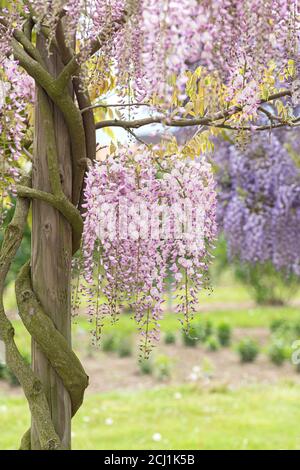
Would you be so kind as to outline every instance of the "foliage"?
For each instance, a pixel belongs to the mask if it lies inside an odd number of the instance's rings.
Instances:
[[[0,361],[0,379],[5,379],[5,377],[6,365]]]
[[[282,305],[286,304],[297,292],[299,289],[299,277],[292,273],[281,270],[277,270],[270,262],[263,263],[242,263],[234,262],[234,270],[237,279],[250,288],[250,291],[257,304]]]
[[[143,374],[147,375],[151,375],[153,372],[153,359],[151,358],[141,358],[138,363],[140,372]]]
[[[228,347],[230,344],[231,340],[232,330],[230,324],[223,322],[224,323],[220,323],[217,327],[217,334],[219,342],[223,347]]]
[[[268,355],[271,361],[275,364],[279,366],[283,364],[286,359],[287,354],[286,352],[286,348],[283,341],[278,339],[274,341],[273,341],[268,350]]]
[[[188,347],[196,347],[199,341],[198,330],[194,326],[190,326],[186,331],[185,328],[182,332],[182,336],[183,344]]]
[[[202,320],[202,319],[195,323],[196,330],[197,332],[197,336],[200,342],[205,343],[209,338],[212,334],[214,330],[214,327],[212,321],[208,319],[209,320]]]
[[[220,349],[220,343],[218,339],[214,336],[209,336],[205,343],[205,344],[208,350],[212,352],[214,352]]]
[[[240,357],[241,362],[243,363],[247,363],[254,362],[259,352],[259,347],[256,341],[255,341],[250,338],[246,338],[242,340],[241,340],[239,344],[237,346],[237,350]]]
[[[160,354],[155,357],[154,362],[154,374],[158,380],[165,380],[170,377],[171,373],[171,369],[172,363],[171,359],[166,355]]]
[[[164,340],[165,344],[175,344],[176,342],[176,334],[174,332],[170,331],[166,331],[164,336]]]
[[[121,336],[118,340],[117,347],[117,352],[120,358],[121,357],[128,357],[132,355],[133,352],[132,339],[125,336]]]
[[[286,318],[279,318],[272,321],[271,320],[270,327],[270,331],[273,333],[281,333],[281,334],[289,330],[289,320]]]
[[[299,316],[296,316],[294,319],[286,318],[277,319],[271,322],[270,326],[270,330],[273,335],[278,338],[284,338],[291,342],[299,338],[299,325],[300,323]]]
[[[102,350],[105,352],[112,352],[116,351],[116,335],[113,333],[109,333],[111,334],[108,334],[103,337],[102,346]]]
[[[272,341],[269,347],[269,351],[268,351],[270,359],[275,363],[279,365],[286,359],[292,360],[293,355],[293,344],[299,340],[299,333],[300,329],[299,326],[300,322],[299,319],[299,315],[293,319],[285,318],[276,320],[271,322],[270,326],[270,330],[272,334]],[[296,365],[296,371],[300,368]]]
[[[9,272],[6,278],[5,283],[6,286],[15,279],[22,266],[27,262],[30,257],[31,247],[31,233],[30,226],[27,224],[24,234],[22,242],[20,247],[12,264]],[[6,228],[12,217],[13,216],[14,206],[7,210],[7,214],[2,228]],[[0,247],[2,242],[3,238],[2,232],[0,230]]]
[[[215,284],[219,281],[222,275],[231,272],[240,283],[246,287],[249,294],[255,301],[259,305],[285,305],[296,295],[299,290],[299,277],[295,274],[284,269],[276,269],[271,261],[261,262],[243,261],[239,256],[229,257],[227,245],[223,232],[219,237],[214,254],[214,261],[210,268],[210,274]],[[235,243],[233,235],[229,243]]]

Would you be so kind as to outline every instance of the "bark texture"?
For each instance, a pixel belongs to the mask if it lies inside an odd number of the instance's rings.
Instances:
[[[71,324],[70,297],[72,246],[72,229],[69,223],[58,210],[42,201],[34,199],[32,207],[32,283],[33,289],[44,310],[71,347]],[[43,384],[50,408],[52,422],[64,448],[71,448],[71,417],[72,413],[70,396],[63,383],[37,342],[33,339],[32,346],[32,368]],[[42,89],[38,87],[36,97],[34,155],[32,185],[34,189],[51,192],[47,152],[47,126],[52,124],[46,121],[42,108],[41,99],[49,100]],[[60,177],[63,191],[69,200],[72,196],[72,166],[70,141],[67,127],[61,112],[56,106],[49,101],[53,121]],[[57,78],[63,67],[58,54],[53,48],[52,54],[48,57],[44,36],[39,36],[37,40],[37,47],[51,75]],[[38,449],[40,445],[34,419],[32,424],[31,445],[32,449]]]

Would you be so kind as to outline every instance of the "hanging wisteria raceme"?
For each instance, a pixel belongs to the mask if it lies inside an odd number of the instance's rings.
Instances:
[[[277,269],[282,269],[300,275],[300,245],[299,241],[300,225],[300,171],[299,162],[295,161],[287,150],[288,142],[300,141],[294,133],[285,132],[278,136],[257,136],[243,152],[233,145],[223,144],[216,151],[215,159],[218,166],[218,179],[220,203],[218,211],[219,227],[223,228],[228,244],[229,254],[251,263],[271,261]]]
[[[86,83],[99,80],[111,67],[115,72],[119,89],[122,94],[132,92],[137,100],[142,101],[155,93],[161,98],[166,97],[168,79],[174,74],[180,74],[185,66],[185,61],[193,56],[193,51],[199,50],[200,38],[197,18],[198,10],[198,2],[194,0],[176,0],[159,2],[151,0],[28,0],[28,5],[32,12],[38,28],[47,26],[49,42],[55,35],[58,22],[63,18],[65,32],[68,43],[73,45],[76,38],[78,52],[82,62],[86,61],[94,47],[96,41],[100,42],[98,49],[91,62],[92,66],[85,70],[88,74],[86,78]],[[24,18],[16,13],[21,6],[11,1],[11,9],[16,17],[15,24],[20,25],[24,22]],[[10,39],[6,33],[6,44]],[[28,7],[24,6],[25,15]]]
[[[299,14],[297,1],[291,0],[247,0],[234,2],[226,0],[205,0],[200,3],[198,20],[201,30],[205,36],[201,41],[203,50],[201,56],[212,67],[217,65],[221,72],[229,74],[236,65],[248,66],[250,71],[254,65],[258,67],[266,64],[269,60],[286,60],[286,56],[297,58],[297,39],[299,32]]]
[[[201,45],[197,63],[205,64],[211,70],[216,70],[221,77],[221,81],[228,86],[227,101],[235,100],[236,104],[244,106],[243,113],[245,119],[256,115],[258,104],[266,78],[266,70],[270,67],[269,77],[274,85],[287,84],[293,80],[297,80],[299,73],[299,55],[298,51],[299,43],[300,21],[298,1],[292,0],[246,0],[233,2],[226,0],[205,0],[199,4],[198,23],[201,33]],[[292,60],[295,65],[296,70],[293,76],[287,77],[284,72]]]
[[[81,75],[86,87],[103,83],[104,76],[111,72],[115,75],[119,95],[142,102],[154,96],[161,109],[169,109],[176,75],[178,89],[183,92],[186,79],[185,69],[192,64],[203,64],[212,72],[226,101],[243,106],[243,111],[239,117],[241,121],[256,118],[259,100],[264,92],[264,85],[272,83],[274,87],[290,85],[298,80],[298,70],[299,18],[297,0],[246,0],[233,2],[228,0],[164,0],[159,2],[154,0],[30,0],[26,2],[9,1],[11,24],[21,29],[29,10],[33,16],[37,29],[47,27],[49,47],[57,32],[57,26],[62,20],[68,45],[76,45],[77,59],[81,64]],[[1,25],[5,32],[1,46],[1,55],[9,51],[13,28]],[[224,94],[223,85],[227,88]],[[212,111],[209,106],[206,112]]]
[[[169,157],[159,161],[153,152],[145,148],[134,152],[128,147],[119,147],[112,155],[108,155],[104,162],[99,162],[90,169],[86,179],[83,245],[83,258],[85,278],[89,295],[90,313],[95,322],[95,333],[98,340],[106,318],[116,319],[123,306],[129,306],[132,310],[143,336],[141,347],[143,352],[147,357],[153,344],[159,337],[159,323],[163,310],[165,279],[172,273],[174,280],[173,284],[178,298],[178,310],[182,315],[182,321],[187,329],[197,304],[199,291],[203,285],[203,276],[206,271],[209,258],[209,250],[214,240],[216,230],[215,217],[215,209],[216,205],[214,183],[211,167],[203,158],[199,161]]]
[[[110,69],[114,70],[121,94],[133,93],[136,99],[141,101],[155,94],[161,99],[172,93],[170,77],[177,74],[180,89],[186,79],[184,72],[187,64],[200,63],[217,72],[228,87],[227,100],[235,99],[236,103],[244,106],[245,117],[255,115],[266,69],[271,63],[276,64],[275,78],[282,74],[290,59],[298,66],[299,18],[296,0],[249,0],[233,2],[226,0],[205,0],[201,3],[194,0],[167,0],[160,2],[153,0],[29,0],[28,4],[33,10],[38,27],[47,25],[49,41],[54,37],[58,22],[63,18],[67,39],[71,45],[76,40],[82,62],[86,61],[96,41],[100,41],[97,54],[92,59],[93,66],[87,69],[86,83],[99,80]],[[19,14],[20,2],[11,2],[11,10],[14,17],[14,24],[22,25],[24,18]],[[9,36],[6,31],[4,42],[8,44]]]
[[[22,144],[27,128],[26,121],[30,106],[33,101],[34,83],[32,79],[20,69],[17,63],[11,59],[7,59],[2,62],[2,68],[0,71],[0,226],[5,216],[6,210],[9,204],[8,195],[14,193],[14,185],[19,177],[19,168],[18,163],[23,151]]]

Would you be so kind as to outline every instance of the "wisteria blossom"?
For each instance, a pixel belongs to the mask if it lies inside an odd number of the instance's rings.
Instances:
[[[244,118],[256,115],[258,104],[259,89],[264,85],[266,68],[272,67],[272,79],[278,81],[279,76],[284,80],[284,70],[291,59],[295,64],[297,77],[299,70],[299,6],[297,1],[291,0],[246,0],[234,2],[227,0],[205,0],[198,3],[198,26],[201,32],[200,48],[198,59],[193,62],[197,64],[205,64],[210,70],[216,70],[228,87],[228,100],[236,99],[237,104],[246,105],[243,110]]]
[[[7,364],[23,387],[30,409],[32,426],[22,438],[21,449],[71,449],[71,419],[81,406],[88,377],[71,347],[71,266],[74,259],[82,261],[84,280],[79,289],[88,295],[89,310],[97,341],[107,319],[115,321],[124,309],[132,312],[142,336],[141,355],[148,356],[152,346],[159,336],[159,322],[164,310],[164,285],[171,280],[177,301],[177,310],[186,334],[197,305],[200,290],[206,285],[207,270],[216,233],[216,191],[212,168],[219,161],[218,175],[223,211],[222,226],[228,235],[231,252],[247,259],[267,259],[298,274],[300,262],[298,251],[299,187],[297,153],[288,139],[286,149],[280,136],[267,137],[277,128],[299,127],[299,8],[296,0],[4,0],[0,8],[0,205],[6,205],[9,193],[16,196],[16,206],[11,225],[0,224],[5,231],[0,250],[0,338],[5,344]],[[32,369],[24,360],[13,337],[15,329],[6,313],[3,298],[6,276],[21,244],[29,214],[32,222],[32,243],[31,262],[24,265],[17,276],[15,293],[20,317],[32,338]],[[110,135],[117,126],[136,139],[137,147],[108,145],[104,161],[97,161],[97,138],[104,149],[99,129]],[[215,139],[236,137],[240,143],[261,132],[243,152],[237,147],[216,148],[214,163],[210,164]],[[191,128],[190,138],[181,146],[173,128]],[[150,124],[160,126],[162,138],[148,145]],[[140,117],[136,109],[142,109],[146,116]],[[32,163],[24,165],[25,154]],[[19,182],[21,169],[25,177]]]
[[[218,166],[217,178],[220,191],[218,217],[220,225],[223,229],[228,242],[229,254],[253,263],[271,261],[277,269],[282,269],[300,275],[300,246],[299,242],[300,220],[300,172],[299,165],[288,150],[292,142],[298,152],[299,140],[294,133],[285,132],[278,136],[259,136],[242,151],[233,145],[222,144],[216,152],[215,159]]]
[[[216,227],[215,220],[216,198],[211,165],[203,158],[198,161],[171,157],[167,157],[158,164],[153,152],[145,149],[133,152],[127,147],[121,147],[112,155],[108,155],[104,162],[98,163],[89,171],[86,179],[83,248],[84,272],[90,296],[90,313],[96,317],[96,336],[100,334],[106,316],[116,318],[125,303],[131,307],[144,339],[142,345],[144,354],[149,354],[151,346],[159,334],[158,323],[163,311],[165,281],[168,275],[172,274],[174,287],[177,293],[178,309],[185,327],[189,324],[198,302],[198,294],[203,285],[203,277],[206,272],[210,255],[209,251],[215,238]],[[102,292],[105,298],[99,298]]]
[[[26,119],[29,108],[33,100],[34,82],[27,74],[23,73],[16,62],[10,59],[6,59],[2,64],[3,68],[0,72],[0,219],[5,216],[5,209],[9,202],[5,200],[9,193],[14,193],[14,184],[18,180],[19,174],[18,161],[22,155],[22,142],[27,130],[26,125]]]
[[[200,33],[198,25],[198,2],[194,0],[176,0],[161,2],[154,0],[52,0],[45,1],[38,0],[28,0],[28,8],[32,9],[37,25],[47,26],[49,41],[54,37],[57,24],[63,15],[66,35],[69,44],[73,44],[76,35],[79,55],[84,62],[93,48],[93,41],[100,39],[103,44],[93,62],[94,66],[90,70],[86,82],[101,80],[101,76],[111,65],[116,72],[119,93],[125,94],[132,89],[137,100],[148,98],[154,93],[164,100],[168,89],[167,79],[173,74],[178,74],[185,69],[185,60],[191,58],[192,51],[198,51],[200,43]],[[16,24],[22,20],[17,13],[18,6],[11,4],[11,10],[15,17]],[[117,24],[124,25],[114,34]],[[10,40],[6,32],[5,45]]]

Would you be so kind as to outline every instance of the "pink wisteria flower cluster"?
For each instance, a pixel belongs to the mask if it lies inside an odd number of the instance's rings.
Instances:
[[[65,29],[69,32],[69,38],[72,42],[75,37],[83,58],[93,40],[100,38],[103,45],[99,51],[101,68],[104,69],[113,64],[120,88],[130,86],[138,99],[143,99],[154,92],[165,98],[169,75],[181,73],[187,64],[201,63],[218,72],[227,83],[231,85],[233,94],[240,93],[245,89],[245,94],[251,94],[255,88],[263,79],[263,71],[270,60],[275,61],[279,70],[286,65],[288,59],[294,59],[298,67],[299,21],[299,8],[297,0],[245,0],[241,1],[223,0],[160,0],[29,0],[28,4],[33,8],[38,24],[47,25],[54,36],[57,23],[63,16]],[[247,112],[254,112],[251,105]]]
[[[178,303],[177,309],[187,329],[198,302],[198,294],[203,285],[203,277],[206,271],[210,255],[209,250],[214,240],[216,231],[215,215],[216,203],[215,186],[211,166],[202,156],[198,161],[172,156],[159,161],[152,150],[143,149],[133,152],[128,146],[118,148],[102,162],[98,162],[90,169],[86,178],[83,247],[84,274],[89,296],[89,312],[95,320],[95,332],[98,340],[106,317],[116,319],[124,307],[131,309],[142,333],[142,350],[148,356],[152,345],[159,337],[159,321],[163,312],[165,282],[167,277],[171,277]]]
[[[0,72],[0,223],[5,215],[5,209],[7,205],[5,200],[9,193],[14,193],[14,185],[19,177],[18,161],[22,155],[22,143],[27,127],[26,122],[28,108],[33,101],[34,89],[34,82],[27,74],[23,73],[16,62],[11,59],[7,59],[2,62],[2,68]]]
[[[142,0],[29,0],[29,4],[35,13],[35,19],[38,25],[48,25],[50,38],[54,36],[57,23],[63,17],[64,25],[69,43],[73,44],[76,37],[78,51],[85,62],[94,40],[100,39],[102,45],[94,58],[95,66],[89,76],[89,80],[95,80],[111,67],[116,71],[117,82],[121,93],[130,91],[134,93],[136,99],[141,101],[155,92],[162,97],[166,97],[167,79],[172,74],[182,72],[186,61],[193,52],[199,50],[200,38],[197,20],[198,4],[197,0],[174,0],[170,1]]]
[[[115,77],[116,93],[130,101],[148,102],[151,97],[155,96],[161,112],[165,109],[167,115],[178,113],[172,100],[175,76],[180,93],[180,100],[185,103],[184,85],[187,79],[186,70],[198,65],[203,65],[218,75],[220,88],[225,84],[227,93],[224,99],[244,107],[239,118],[246,121],[256,116],[261,97],[265,71],[272,60],[274,69],[274,88],[289,87],[293,90],[299,88],[298,78],[299,72],[299,6],[297,0],[245,0],[241,1],[221,0],[115,0],[37,0],[19,1],[7,0],[5,8],[1,8],[0,18],[4,23],[0,22],[0,64],[3,71],[3,64],[10,61],[13,69],[17,66],[12,58],[12,40],[15,28],[22,30],[30,12],[34,20],[33,38],[42,28],[47,31],[49,47],[56,34],[59,21],[63,22],[67,43],[76,49],[77,59],[80,63],[83,86],[99,89],[105,75],[110,74]],[[2,157],[14,148],[14,154],[4,165],[12,174],[15,170],[14,158],[19,152],[23,114],[22,110],[24,98],[25,97],[11,94],[10,106],[15,108],[13,123],[10,111],[6,112],[2,104],[0,120],[2,134],[7,135],[3,129],[9,129],[8,144],[4,153],[2,144]],[[16,81],[6,76],[1,87],[1,103],[4,94],[15,88]],[[294,76],[285,76],[284,71],[289,61],[293,61],[295,72]],[[20,73],[20,90],[27,79]],[[282,73],[284,83],[278,83],[278,77]],[[212,101],[206,110],[207,115],[211,111]],[[2,169],[2,176],[7,169]]]
[[[204,0],[199,3],[197,19],[200,36],[198,63],[205,64],[212,70],[217,70],[223,81],[229,88],[228,101],[236,97],[237,104],[244,106],[243,112],[244,118],[256,115],[260,94],[260,87],[264,81],[264,74],[268,65],[272,62],[274,81],[278,85],[278,76],[283,73],[290,59],[295,62],[297,76],[299,72],[299,61],[300,17],[299,2],[295,0],[244,0],[240,1],[224,0]],[[293,81],[289,77],[286,81]]]

